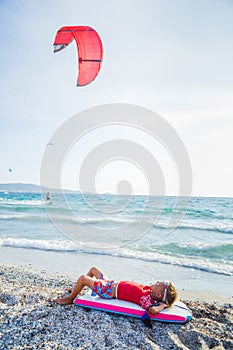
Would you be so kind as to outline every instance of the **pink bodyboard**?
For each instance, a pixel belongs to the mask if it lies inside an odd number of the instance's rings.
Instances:
[[[97,310],[134,317],[141,318],[146,311],[136,304],[129,302],[116,299],[104,299],[97,296],[92,296],[88,293],[75,299],[74,304],[80,306]],[[162,311],[156,315],[149,314],[152,321],[168,322],[177,323],[183,324],[189,321],[192,317],[192,312],[188,308],[183,302],[177,301],[172,308],[167,308]]]

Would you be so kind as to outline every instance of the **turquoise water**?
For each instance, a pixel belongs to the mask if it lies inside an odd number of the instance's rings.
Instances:
[[[17,192],[0,192],[0,246],[15,249],[19,248],[33,251],[37,250],[48,252],[64,252],[69,255],[87,253],[91,255],[120,257],[148,262],[158,262],[173,267],[177,266],[184,267],[193,271],[205,271],[214,275],[233,276],[233,198],[200,198],[194,197],[189,200],[188,208],[176,207],[177,197],[166,197],[165,201],[158,197],[134,196],[134,197],[106,195],[83,195],[73,193],[61,194],[51,193],[52,203],[46,203],[44,197],[39,193]],[[178,226],[174,224],[174,218],[179,220]]]

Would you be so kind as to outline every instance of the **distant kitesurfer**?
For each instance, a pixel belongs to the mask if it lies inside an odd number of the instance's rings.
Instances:
[[[50,194],[48,191],[46,195],[46,200],[47,202],[51,201]]]

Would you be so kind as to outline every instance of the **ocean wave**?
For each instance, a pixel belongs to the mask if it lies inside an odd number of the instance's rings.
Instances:
[[[167,224],[168,223],[164,223],[160,224],[154,224],[154,227],[157,228],[169,230],[174,229],[188,229],[195,230],[208,231],[212,231],[221,233],[232,234],[233,232],[233,226],[219,225],[214,225],[216,224],[211,225],[207,225],[204,223],[182,223],[176,226]]]
[[[125,219],[119,219],[111,217],[107,217],[103,218],[99,217],[80,217],[76,216],[78,217],[66,217],[66,220],[71,221],[75,223],[82,224],[104,224],[108,223],[123,224],[128,224],[132,222],[131,220]],[[63,219],[65,219],[64,217]]]
[[[152,245],[149,249],[149,251],[162,252],[166,254],[174,254],[178,255],[183,256],[203,257],[211,259],[222,259],[229,260],[233,261],[233,253],[232,255],[233,248],[233,244],[226,242],[210,242],[196,241],[198,242],[176,243],[171,243],[153,247]],[[144,250],[145,252],[148,248],[144,246]]]
[[[231,226],[224,223],[220,225],[212,224],[207,225],[206,223],[198,222],[200,223],[185,222],[181,222],[178,226],[171,225],[167,222],[157,222],[158,220],[153,221],[145,215],[145,217],[142,216],[138,217],[119,217],[111,215],[99,216],[79,216],[79,213],[72,212],[71,215],[71,210],[67,210],[67,214],[68,215],[61,215],[66,214],[65,212],[61,213],[59,209],[59,212],[51,214],[50,216],[54,221],[58,220],[59,222],[64,221],[71,222],[82,225],[89,224],[93,224],[104,225],[108,223],[111,224],[115,224],[121,226],[132,224],[140,224],[153,227],[156,229],[168,230],[181,229],[189,229],[203,231],[211,231],[228,234],[233,234],[233,225]]]
[[[19,213],[13,213],[11,214],[0,214],[0,220],[5,221],[9,220],[20,221],[31,221],[29,220],[36,221],[48,221],[47,217],[44,217],[40,215],[36,215]]]
[[[30,215],[24,214],[0,214],[0,220],[12,220],[27,219],[29,216],[30,218]]]
[[[154,229],[167,230],[167,231],[174,230],[186,230],[209,231],[227,234],[233,234],[233,225],[226,223],[217,224],[213,223],[208,224],[200,222],[196,223],[190,222],[182,222],[177,226],[164,222],[154,222],[150,219],[142,217],[119,217],[106,215],[102,217],[100,216],[83,216],[69,210],[62,210],[59,208],[54,208],[52,213],[49,216],[52,221],[56,224],[56,222],[67,222],[80,225],[92,225],[96,224],[99,228],[100,225],[106,226],[107,224],[111,225],[122,226],[126,226],[134,223],[153,227]],[[36,211],[26,208],[20,207],[18,208],[14,208],[6,213],[4,209],[0,215],[0,220],[43,220],[47,221],[48,219],[47,214],[42,206],[41,209],[37,208]]]
[[[184,212],[186,216],[193,218],[200,218],[203,220],[213,219],[224,220],[229,219],[233,219],[232,212],[225,212],[219,213],[218,211],[209,209],[201,209],[187,208]]]
[[[27,200],[25,199],[20,200],[12,199],[2,199],[1,203],[1,207],[2,205],[11,206],[18,206],[16,207],[23,206],[44,206],[44,202],[42,200],[38,199]]]
[[[80,217],[76,216],[78,217],[67,217],[66,220],[71,221],[74,223],[81,224],[92,224],[105,223],[110,221],[111,220],[101,218],[93,217]]]
[[[42,250],[47,251],[68,252],[76,252],[80,251],[80,245],[71,241],[67,241],[61,240],[63,241],[55,240],[41,240],[35,239],[19,238],[21,239],[6,237],[8,238],[1,238],[0,241],[0,246],[5,247],[19,248],[34,249]]]
[[[148,262],[155,262],[194,269],[197,270],[220,274],[228,276],[233,276],[233,262],[222,259],[220,264],[219,259],[211,259],[198,256],[183,256],[172,254],[167,254],[160,252],[141,252],[137,250],[133,250],[129,248],[115,249],[110,250],[97,248],[85,247],[77,242],[69,241],[41,240],[25,239],[8,238],[10,237],[0,239],[0,246],[5,247],[31,249],[35,249],[47,251],[94,254],[101,255],[105,255],[124,258],[137,259]]]
[[[193,256],[194,257],[188,256],[177,256],[173,254],[171,255],[164,254],[158,253],[157,254],[151,253],[147,253],[146,256],[137,253],[136,255],[138,259],[153,262],[158,262],[164,264],[169,264],[177,266],[184,267],[207,272],[220,274],[228,276],[233,276],[233,263],[222,259],[220,264],[218,259],[215,260],[201,257]]]
[[[107,215],[103,217],[99,216],[82,216],[77,213],[73,212],[73,215],[69,210],[67,214],[66,212],[65,215],[59,215],[59,213],[54,213],[49,216],[50,218],[54,223],[59,222],[59,223],[64,222],[64,223],[68,222],[70,223],[83,225],[88,224],[98,224],[98,225],[102,224],[104,225],[108,223],[111,224],[120,224],[124,225],[133,222],[133,220],[121,218],[115,218],[111,216],[107,216]]]

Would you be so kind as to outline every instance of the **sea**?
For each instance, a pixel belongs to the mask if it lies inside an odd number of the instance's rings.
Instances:
[[[0,262],[34,266],[46,270],[64,273],[75,279],[78,274],[86,272],[89,266],[97,265],[106,270],[107,275],[112,277],[137,280],[144,283],[151,282],[155,279],[172,279],[177,286],[184,290],[200,290],[206,292],[213,292],[232,297],[233,273],[233,198],[195,197],[181,199],[177,197],[168,196],[164,198],[153,196],[120,196],[109,194],[84,194],[73,192],[60,193],[50,192],[50,201],[46,200],[45,193],[38,192],[15,192],[1,191],[0,196]]]

